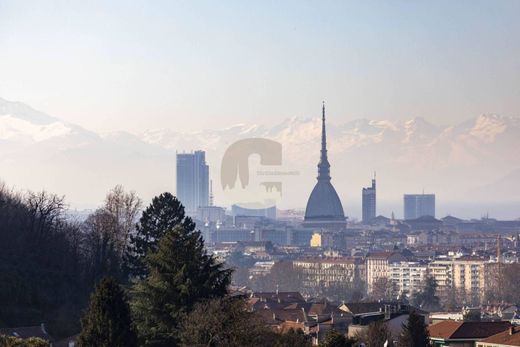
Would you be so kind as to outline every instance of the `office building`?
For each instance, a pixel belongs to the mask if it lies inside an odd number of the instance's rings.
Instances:
[[[435,217],[435,194],[404,194],[404,219],[407,220],[416,219],[424,216],[428,216]]]
[[[363,224],[367,224],[371,222],[376,216],[376,180],[374,174],[374,179],[372,179],[372,183],[371,187],[366,187],[362,189],[362,220]]]
[[[209,168],[205,160],[205,151],[196,151],[192,153],[177,153],[177,170],[176,181],[177,197],[184,206],[187,214],[191,216],[196,216],[199,207],[209,206]]]

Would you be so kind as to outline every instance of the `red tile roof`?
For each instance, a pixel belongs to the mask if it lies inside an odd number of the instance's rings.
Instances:
[[[451,321],[444,321],[439,323],[429,326],[430,337],[444,340],[459,339],[483,339],[509,329],[512,325],[508,322],[473,322]]]
[[[497,344],[505,345],[510,346],[520,346],[520,327],[511,327],[510,329],[489,337],[481,341],[482,343]]]

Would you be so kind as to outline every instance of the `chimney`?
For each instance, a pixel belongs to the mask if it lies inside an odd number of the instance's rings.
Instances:
[[[515,333],[514,328],[514,326],[511,326],[509,330],[509,335],[513,335]]]

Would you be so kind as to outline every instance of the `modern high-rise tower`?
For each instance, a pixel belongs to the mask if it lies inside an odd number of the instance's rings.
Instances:
[[[344,229],[346,225],[346,219],[344,215],[344,211],[339,197],[335,189],[331,183],[330,166],[328,159],[327,150],[325,120],[325,106],[323,103],[322,114],[322,127],[321,150],[320,160],[318,164],[318,173],[317,182],[308,200],[304,220],[304,225],[315,228],[338,230]]]
[[[367,224],[376,217],[376,184],[375,173],[373,178],[371,187],[366,187],[362,189],[362,220],[363,224]]]
[[[416,219],[420,217],[427,216],[435,217],[435,194],[421,194],[404,194],[404,220]]]
[[[195,216],[197,212],[198,207],[209,206],[209,168],[205,160],[205,151],[196,151],[192,153],[177,153],[176,162],[177,171],[176,180],[177,197],[184,206],[188,215]]]

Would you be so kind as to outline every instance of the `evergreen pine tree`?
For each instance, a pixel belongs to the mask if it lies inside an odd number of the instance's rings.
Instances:
[[[118,284],[112,278],[104,278],[98,285],[91,297],[89,307],[85,316],[82,320],[82,330],[79,337],[79,346],[86,347],[96,346],[97,347],[128,347],[137,346],[137,339],[135,329],[132,323],[130,315],[130,309],[125,297],[125,294]]]
[[[211,256],[206,253],[200,232],[178,225],[175,229],[168,231],[159,242],[157,251],[148,254],[145,261],[149,275],[146,279],[142,279],[134,285],[132,307],[134,311],[138,331],[143,344],[147,346],[175,346],[178,342],[178,329],[183,317],[191,312],[195,304],[201,300],[222,297],[227,293],[227,287],[230,282],[231,270],[227,270]]]
[[[129,271],[132,276],[143,278],[146,274],[146,267],[144,263],[144,259],[147,253],[156,251],[158,242],[167,231],[172,230],[178,225],[182,225],[186,230],[191,231],[195,230],[195,225],[190,217],[185,216],[185,211],[183,206],[177,198],[170,193],[166,192],[153,198],[152,203],[144,210],[140,219],[137,225],[135,235],[130,236],[130,245],[128,255],[128,261]]]
[[[403,324],[401,334],[398,340],[398,347],[423,347],[430,346],[429,339],[429,334],[423,318],[414,311],[412,311],[409,315],[407,324]]]

